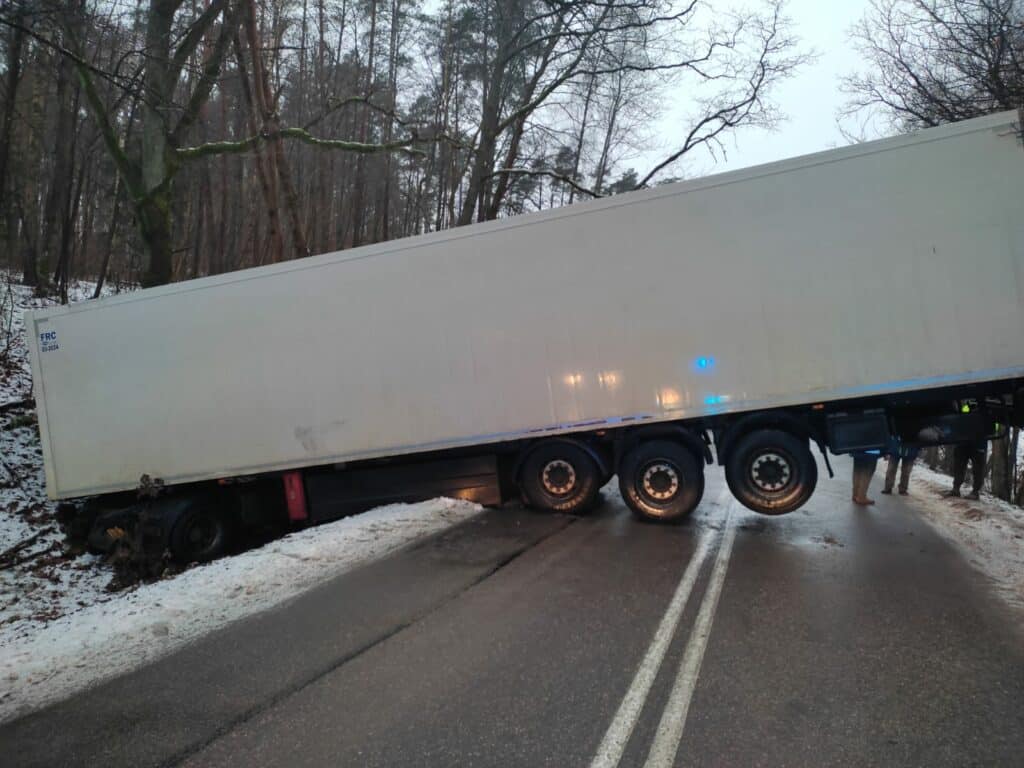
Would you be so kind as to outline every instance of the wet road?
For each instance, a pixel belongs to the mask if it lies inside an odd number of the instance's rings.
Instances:
[[[984,581],[900,499],[879,496],[879,506],[863,511],[848,504],[848,463],[839,461],[837,480],[823,479],[806,509],[779,519],[757,517],[731,501],[717,468],[709,468],[705,500],[691,522],[673,529],[635,523],[612,490],[600,508],[585,518],[550,517],[514,509],[496,511],[327,584],[274,611],[234,625],[169,658],[0,729],[4,765],[381,766],[944,766],[1024,765],[1024,639],[1018,618],[994,599]]]

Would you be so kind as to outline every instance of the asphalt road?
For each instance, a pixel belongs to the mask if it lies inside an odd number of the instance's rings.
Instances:
[[[606,488],[603,506],[585,518],[545,516],[518,509],[500,509],[337,579],[273,611],[233,625],[165,659],[0,729],[1,765],[374,766],[1016,766],[1024,765],[1024,639],[1019,618],[997,601],[981,577],[898,498],[884,497],[869,511],[850,506],[848,464],[840,461],[836,480],[823,479],[810,505],[778,520],[749,514],[732,501],[716,468],[709,468],[706,499],[690,523],[670,528],[634,523],[615,491]]]

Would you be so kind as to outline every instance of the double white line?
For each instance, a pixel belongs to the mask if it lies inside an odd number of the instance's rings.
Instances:
[[[712,626],[737,531],[731,523],[731,506],[725,517],[721,541],[710,578],[669,697],[647,758],[644,768],[670,768],[673,764],[683,733],[689,707]],[[672,640],[704,563],[712,549],[712,536],[704,536],[699,542],[628,690],[591,763],[591,768],[617,768]]]

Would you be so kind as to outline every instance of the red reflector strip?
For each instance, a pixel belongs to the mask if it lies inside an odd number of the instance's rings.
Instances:
[[[306,499],[301,472],[296,471],[283,474],[283,480],[289,521],[304,521],[308,519]]]

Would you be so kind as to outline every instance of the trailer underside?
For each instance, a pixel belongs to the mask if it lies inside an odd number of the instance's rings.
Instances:
[[[634,425],[454,449],[166,487],[152,481],[141,483],[139,491],[100,496],[64,508],[68,530],[99,551],[124,550],[141,559],[170,558],[187,562],[214,558],[253,531],[273,535],[298,527],[323,523],[387,503],[413,502],[445,495],[493,507],[515,497],[540,510],[581,513],[592,504],[600,488],[617,474],[624,499],[638,517],[651,522],[675,523],[684,520],[702,500],[704,467],[716,463],[723,466],[731,490],[743,504],[761,514],[784,514],[799,508],[811,497],[818,479],[812,448],[818,448],[829,471],[828,455],[861,452],[884,453],[897,443],[916,447],[968,443],[1000,437],[1008,426],[1024,426],[1024,379],[1013,379],[735,414]]]

